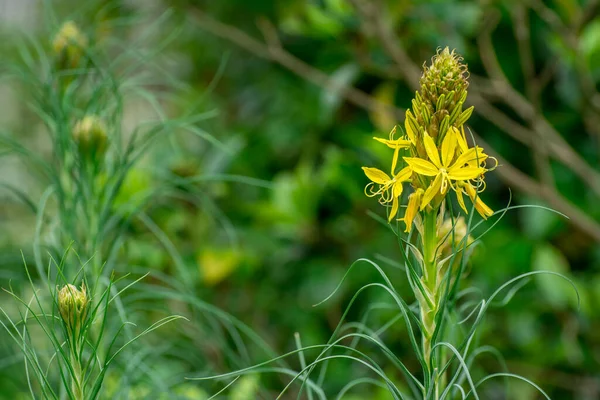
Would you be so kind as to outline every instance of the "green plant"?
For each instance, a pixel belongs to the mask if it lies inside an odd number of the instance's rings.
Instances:
[[[82,31],[72,20],[51,28],[54,32],[50,51],[45,50],[50,43],[18,44],[22,63],[5,62],[5,75],[18,79],[30,97],[30,107],[42,123],[50,141],[50,154],[39,154],[11,134],[0,135],[0,142],[10,154],[16,154],[29,166],[42,186],[47,185],[38,205],[18,188],[7,186],[32,206],[37,218],[33,251],[37,274],[32,276],[25,266],[32,294],[30,300],[11,287],[7,292],[21,305],[14,310],[1,309],[6,320],[2,325],[24,354],[26,376],[31,396],[47,398],[95,399],[99,397],[109,366],[137,340],[165,324],[184,317],[167,315],[140,332],[134,330],[122,303],[122,293],[147,276],[148,272],[135,276],[117,269],[121,249],[132,221],[139,220],[152,224],[145,212],[148,200],[169,191],[169,186],[156,185],[133,191],[127,185],[140,160],[149,152],[149,147],[166,133],[188,128],[201,118],[196,115],[170,120],[164,115],[155,96],[145,88],[138,69],[145,65],[148,56],[139,50],[121,49],[118,56],[110,58],[115,51],[105,31]],[[148,101],[160,118],[141,122],[130,132],[123,129],[124,101],[132,93]],[[120,289],[114,284],[129,281]],[[46,9],[50,17],[55,17],[50,9]]]
[[[556,275],[572,283],[568,278],[555,272],[535,271],[523,274],[506,282],[487,298],[477,299],[478,293],[474,288],[460,286],[472,249],[497,221],[480,233],[479,228],[491,217],[501,218],[511,207],[494,212],[481,200],[480,194],[485,188],[484,174],[496,168],[497,162],[476,145],[470,148],[464,127],[474,108],[462,109],[467,96],[468,72],[459,55],[445,47],[433,57],[431,65],[426,66],[421,81],[421,88],[416,94],[405,121],[405,136],[396,139],[397,128],[392,129],[389,139],[374,138],[393,150],[390,175],[376,168],[362,167],[370,181],[365,190],[366,195],[379,198],[380,203],[388,207],[387,225],[397,237],[403,254],[403,268],[415,300],[411,305],[380,266],[367,259],[358,260],[351,269],[360,264],[367,264],[376,270],[384,281],[366,284],[356,292],[327,345],[302,346],[298,339],[296,350],[263,363],[226,374],[204,378],[193,378],[201,380],[232,377],[259,371],[280,372],[277,368],[267,367],[270,363],[297,354],[300,358],[301,368],[279,394],[280,399],[295,381],[300,381],[299,398],[305,391],[309,399],[325,397],[326,376],[334,369],[329,363],[350,360],[370,371],[375,377],[352,379],[338,393],[336,398],[341,398],[357,385],[368,384],[382,389],[394,399],[422,399],[479,398],[478,390],[482,384],[493,378],[519,379],[534,387],[546,398],[550,398],[539,386],[526,378],[506,370],[474,379],[478,357],[490,353],[504,365],[502,355],[490,346],[478,346],[477,331],[489,307],[498,305],[496,299],[504,295],[499,304],[506,304],[532,276],[539,274]],[[380,329],[369,327],[368,315],[359,323],[343,323],[353,304],[367,289],[379,289],[392,299],[391,303],[373,304],[366,313],[379,309],[395,309],[397,314]],[[400,319],[404,321],[409,340],[421,370],[419,375],[388,348],[379,337]],[[403,221],[405,237],[398,223],[392,224],[399,212],[402,201],[403,185],[409,181],[414,191],[409,196],[404,216],[395,221]],[[306,361],[306,354],[319,350],[319,355],[310,362]],[[472,206],[466,207],[463,195],[470,198]],[[464,212],[464,216],[456,215],[455,204]],[[474,222],[475,210],[484,220]],[[379,351],[372,355],[367,348],[374,348]],[[398,381],[397,374],[404,378],[403,384]],[[456,203],[452,200],[451,193],[455,193]]]
[[[101,398],[103,382],[111,364],[131,344],[159,327],[183,317],[179,316],[169,316],[161,319],[139,333],[131,337],[126,337],[122,332],[129,323],[120,321],[114,305],[120,295],[136,282],[131,283],[116,291],[115,282],[111,281],[106,285],[102,284],[102,291],[93,290],[99,281],[92,282],[92,291],[88,291],[85,276],[80,287],[64,282],[64,263],[51,260],[48,269],[48,278],[53,270],[58,271],[56,284],[49,284],[45,287],[38,288],[28,273],[32,291],[31,299],[27,300],[21,297],[11,289],[6,291],[19,303],[19,319],[10,316],[4,308],[0,308],[7,322],[0,322],[13,340],[19,344],[25,360],[25,372],[32,397],[37,398],[38,394],[47,399],[58,399],[65,395],[70,399],[80,400]],[[95,297],[90,296],[90,292],[96,292]]]

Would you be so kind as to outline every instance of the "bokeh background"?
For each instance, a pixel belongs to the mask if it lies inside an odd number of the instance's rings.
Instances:
[[[534,380],[554,399],[600,399],[600,163],[600,2],[593,0],[520,1],[294,0],[129,1],[113,2],[109,12],[97,13],[104,4],[90,6],[63,0],[52,3],[58,17],[74,20],[86,31],[113,26],[124,46],[143,37],[148,48],[156,47],[152,62],[179,82],[147,84],[169,116],[175,117],[191,104],[207,116],[197,123],[198,136],[182,137],[177,151],[156,145],[130,177],[123,198],[161,182],[160,170],[199,178],[189,199],[156,202],[146,212],[167,235],[181,256],[195,297],[244,321],[279,355],[294,348],[294,332],[299,332],[304,345],[326,343],[355,290],[379,277],[369,268],[355,268],[336,296],[323,305],[312,307],[334,289],[353,262],[363,256],[380,263],[397,283],[400,292],[408,293],[399,264],[403,260],[394,235],[375,218],[386,212],[362,193],[366,182],[361,165],[386,166],[390,154],[371,137],[386,135],[402,119],[417,86],[422,67],[440,47],[450,46],[463,56],[470,69],[469,103],[476,109],[469,123],[477,142],[500,160],[500,168],[489,174],[483,200],[496,210],[511,205],[541,204],[567,215],[568,219],[537,207],[510,210],[480,242],[464,283],[488,295],[508,279],[532,270],[548,270],[565,274],[576,283],[581,303],[568,283],[552,277],[538,277],[522,288],[507,305],[490,309],[478,342],[495,346],[505,357],[509,370]],[[199,318],[189,323],[197,328],[175,327],[157,331],[153,341],[163,344],[185,339],[187,348],[154,365],[159,376],[194,376],[199,371],[225,372],[239,366],[228,361],[223,346]],[[0,287],[26,285],[21,253],[30,261],[36,216],[11,191],[0,192]],[[26,36],[50,48],[42,7],[34,0],[3,0],[0,4],[1,58],[20,60],[17,43]],[[169,253],[145,227],[132,224],[122,257],[122,265],[177,281],[182,278]],[[13,81],[0,80],[0,130],[14,132],[43,156],[49,145]],[[0,398],[28,397],[19,349],[0,332]],[[20,188],[37,201],[46,184],[13,157],[3,157],[1,181]],[[386,343],[416,369],[404,328],[399,321],[384,336]],[[126,124],[155,114],[146,101],[131,99],[126,104]],[[348,319],[359,319],[369,304],[386,299],[374,290],[360,296]],[[361,370],[340,362],[328,380],[333,388]],[[515,381],[510,399],[539,399],[530,386]],[[275,377],[245,381],[250,394],[255,386],[277,385]],[[482,359],[480,370],[490,373],[502,368],[492,357]],[[251,341],[247,344],[253,360],[265,360]],[[386,395],[372,391],[356,398],[387,399]],[[210,391],[210,386],[193,385],[197,398]],[[391,314],[379,313],[372,321],[383,324]],[[154,319],[140,306],[139,321]],[[138,15],[121,25],[109,22]],[[202,139],[202,134],[213,136],[220,144]],[[257,391],[256,398],[269,398],[269,392]],[[2,307],[8,307],[9,298],[2,294]],[[156,299],[156,308],[165,307],[164,301]],[[145,309],[153,307],[152,300],[145,300]]]

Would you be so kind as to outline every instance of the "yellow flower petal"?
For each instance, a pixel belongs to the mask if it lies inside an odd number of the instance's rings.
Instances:
[[[364,171],[366,176],[372,181],[378,184],[384,184],[390,181],[391,179],[386,173],[376,168],[366,167],[362,167],[363,171]]]
[[[401,139],[403,138],[392,140],[385,139],[381,138],[376,137],[372,138],[376,140],[379,142],[384,144],[393,149],[406,148],[410,146],[411,142],[409,140]]]
[[[438,151],[434,141],[433,140],[425,131],[424,136],[424,144],[426,152],[428,156],[431,161],[438,169],[441,168],[441,165]]]
[[[445,136],[441,148],[441,161],[443,166],[448,167],[454,157],[456,148],[457,141],[456,136],[449,131]]]
[[[443,177],[441,173],[436,176],[436,177],[429,187],[425,192],[422,200],[420,210],[424,210],[426,206],[430,203],[434,196],[440,192],[441,185]]]
[[[420,187],[416,191],[409,196],[408,206],[407,207],[404,218],[402,220],[405,222],[406,226],[405,232],[409,233],[414,219],[418,211],[424,191]]]
[[[414,123],[414,117],[409,109],[406,111],[405,126],[405,130],[407,135],[412,143],[416,143],[416,133],[412,128],[412,123]]]
[[[392,193],[394,198],[399,198],[397,197],[401,196],[403,189],[402,181],[396,181],[393,185],[392,189]]]
[[[392,141],[390,140],[377,137],[373,137],[373,139],[381,143],[388,145],[389,147],[393,147],[388,144]]]
[[[395,177],[396,180],[402,182],[407,181],[411,176],[413,171],[411,167],[410,166],[406,166],[408,167],[403,168]]]
[[[405,162],[408,164],[413,171],[421,175],[428,176],[434,176],[438,174],[439,168],[430,162],[426,160],[416,157],[404,157]]]
[[[468,211],[465,204],[463,196],[463,192],[462,189],[460,189],[456,191],[456,194],[459,205],[464,211],[467,215],[468,213]]]
[[[463,166],[466,164],[473,166],[478,166],[489,157],[486,155],[481,147],[477,147],[475,148],[471,148],[466,151],[458,157],[453,166]]]
[[[474,179],[486,171],[484,168],[468,167],[454,167],[448,170],[448,176],[451,180],[455,180],[462,181]]]
[[[392,208],[388,217],[388,222],[389,222],[394,218],[397,213],[399,206],[399,202],[398,197],[394,197],[392,203]]]
[[[466,139],[464,130],[464,126],[461,126],[461,132],[459,132],[457,128],[453,126],[449,129],[456,135],[458,145],[460,149],[463,153],[467,151],[468,149],[468,145]]]
[[[486,219],[494,213],[492,209],[487,206],[480,198],[481,197],[477,197],[475,200],[475,207],[479,214],[485,219]]]
[[[470,184],[463,185],[466,192],[473,202],[477,196],[477,192],[475,188]]]
[[[485,219],[486,219],[493,214],[493,210],[492,210],[480,199],[479,194],[476,190],[472,185],[468,184],[469,185],[465,185],[466,192],[471,199],[475,205],[475,207],[479,214]]]
[[[397,147],[394,151],[392,162],[391,170],[391,174],[394,175],[396,167],[400,149],[398,148]]]

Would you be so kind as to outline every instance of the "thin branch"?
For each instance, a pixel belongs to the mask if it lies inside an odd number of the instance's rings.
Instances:
[[[413,62],[395,37],[390,24],[385,20],[381,6],[380,1],[364,0],[348,0],[359,12],[363,16],[362,23],[368,23],[368,25],[373,32],[380,40],[383,47],[397,65],[400,66],[399,71],[404,77],[405,81],[411,89],[415,91],[419,89],[419,78],[421,74],[420,70]]]
[[[517,189],[534,197],[540,198],[546,202],[553,208],[568,216],[573,224],[586,233],[596,241],[600,243],[600,225],[562,196],[553,190],[549,190],[548,186],[544,185],[533,179],[513,166],[498,154],[493,148],[477,135],[475,135],[477,144],[482,146],[490,156],[494,157],[498,160],[499,166],[494,172],[499,174],[505,181],[509,182]]]
[[[486,82],[488,87],[534,129],[530,129],[523,127],[503,114],[496,114],[493,122],[502,119],[504,123],[497,125],[507,133],[528,146],[534,151],[539,151],[539,140],[533,142],[533,138],[542,137],[549,153],[570,169],[600,198],[600,172],[589,165],[569,144],[561,135],[535,108],[526,98],[513,88],[501,68],[491,42],[491,33],[496,27],[500,17],[499,13],[493,9],[485,15],[483,32],[478,38],[482,61],[488,73],[492,77],[491,81],[480,78],[478,82]],[[375,30],[385,50],[389,53],[390,57],[398,63],[397,68],[403,72],[409,86],[413,87],[418,86],[418,81],[412,72],[416,69],[416,65],[407,57],[402,49],[401,43],[390,29],[381,28]],[[373,11],[377,5],[381,6],[379,1],[350,0],[357,10],[370,26],[377,27],[386,27],[381,9]],[[472,85],[471,93],[477,90],[478,85]],[[474,112],[482,114],[481,110],[476,107]],[[512,129],[503,129],[502,126],[510,125]]]
[[[559,33],[566,47],[572,52],[578,80],[580,88],[588,105],[596,112],[600,112],[600,108],[598,104],[595,100],[600,95],[595,88],[595,82],[591,73],[586,63],[578,35],[578,33],[583,27],[589,17],[588,13],[592,13],[597,12],[599,7],[596,0],[589,3],[584,11],[581,20],[576,23],[574,27],[569,26],[563,22],[558,14],[540,0],[531,0],[531,7],[536,10],[541,19],[545,21],[554,31]]]
[[[199,11],[194,10],[189,13],[198,27],[207,31],[216,36],[227,40],[262,58],[279,64],[293,72],[300,77],[326,89],[335,88],[335,84],[328,75],[286,52],[283,48],[273,49],[253,38],[243,31],[215,20]],[[571,204],[559,194],[546,188],[546,187],[520,171],[501,158],[487,143],[486,151],[499,159],[503,167],[496,170],[508,184],[522,191],[542,198],[558,211],[570,216],[573,224],[596,240],[600,242],[600,225]],[[351,87],[347,87],[339,94],[350,102],[362,108],[372,111],[384,109],[388,111],[392,110],[399,119],[403,119],[404,113],[403,109],[381,103],[366,93]],[[477,142],[484,143],[479,137]]]
[[[595,19],[600,13],[600,0],[590,0],[585,7],[580,16],[580,18],[574,29],[577,36],[581,31],[587,24]]]
[[[493,124],[514,139],[529,147],[535,146],[538,142],[534,140],[537,136],[536,131],[523,126],[506,115],[491,104],[482,96],[485,92],[481,90],[483,87],[479,85],[473,87],[470,93],[468,100],[468,105],[474,105],[477,113]],[[547,141],[546,144],[551,156],[570,168],[597,196],[600,196],[600,173],[584,162],[578,154],[571,148],[552,141]],[[548,125],[542,119],[536,127],[538,129],[547,129]],[[502,96],[498,93],[493,93],[492,97]]]
[[[531,124],[532,129],[536,132],[539,140],[532,148],[534,155],[534,162],[541,182],[549,188],[555,191],[555,185],[548,155],[547,146],[543,131],[538,126],[539,115],[541,114],[541,103],[537,86],[534,61],[531,49],[530,33],[528,9],[524,4],[516,4],[512,11],[512,15],[514,31],[525,84],[525,90],[529,101],[535,110],[535,116]]]
[[[497,27],[494,23],[498,18],[497,11],[493,10],[489,14],[477,40],[482,62],[488,74],[492,79],[488,80],[480,77],[474,81],[478,83],[472,87],[472,92],[480,90],[482,94],[493,92],[493,97],[501,99],[509,106],[526,122],[531,126],[528,134],[524,134],[523,129],[513,130],[519,124],[508,117],[500,116],[497,112],[491,119],[487,118],[492,113],[488,107],[476,108],[477,112],[515,138],[521,137],[520,141],[529,146],[535,152],[540,152],[540,146],[545,146],[549,153],[568,167],[600,197],[600,173],[586,162],[569,144],[562,136],[543,116],[536,108],[533,103],[527,100],[523,95],[513,88],[508,79],[503,72],[496,56],[491,38],[491,32]],[[545,166],[540,165],[540,176],[544,173]],[[528,141],[523,141],[522,137],[527,137]],[[504,120],[501,124],[497,124],[500,119]],[[540,140],[532,141],[536,137]],[[509,124],[512,128],[506,129]]]
[[[275,62],[308,81],[326,90],[336,92],[342,97],[354,104],[370,111],[378,111],[383,109],[393,113],[398,117],[402,117],[403,113],[398,114],[397,108],[381,102],[359,90],[349,85],[342,85],[323,72],[307,64],[296,58],[279,46],[275,45],[276,41],[271,38],[271,44],[267,45],[255,39],[241,30],[223,23],[212,18],[197,9],[192,9],[189,13],[198,27],[209,32],[214,35],[234,43],[261,58]],[[268,29],[263,21],[261,29]]]

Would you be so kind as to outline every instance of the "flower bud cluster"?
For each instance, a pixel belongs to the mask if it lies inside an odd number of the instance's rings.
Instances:
[[[79,338],[88,316],[90,302],[85,285],[82,284],[81,289],[71,284],[67,284],[60,289],[58,293],[58,309],[63,321],[69,332],[74,338]]]

